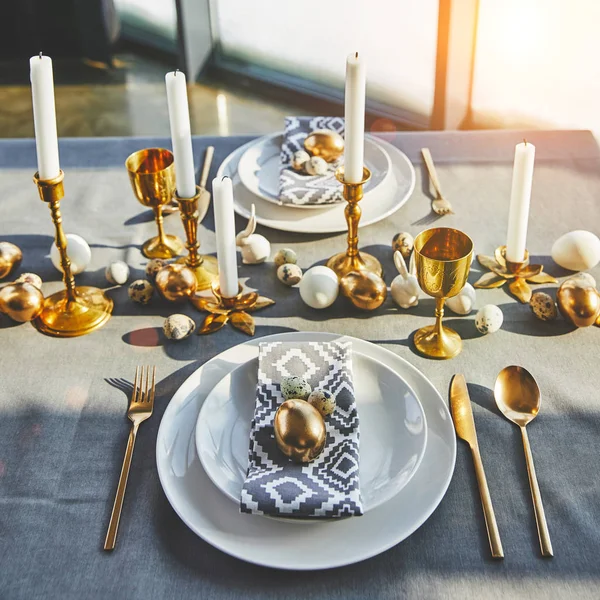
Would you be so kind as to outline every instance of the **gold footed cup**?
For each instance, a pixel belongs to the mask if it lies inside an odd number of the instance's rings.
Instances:
[[[148,258],[156,258],[169,259],[180,255],[184,249],[183,243],[179,237],[165,234],[163,222],[163,209],[165,205],[170,203],[175,193],[175,175],[173,154],[169,150],[160,148],[146,148],[133,153],[127,159],[125,163],[136,199],[144,206],[150,208],[154,211],[158,232],[157,236],[146,241],[142,247],[143,254]]]
[[[470,238],[459,230],[448,228],[433,228],[420,233],[414,241],[415,260],[419,284],[423,291],[436,299],[435,317],[436,321],[434,325],[424,327],[415,332],[413,341],[418,352],[427,357],[438,359],[447,359],[455,357],[462,349],[462,340],[457,332],[443,325],[444,305],[446,299],[457,295],[466,283],[470,269],[473,250],[473,244]]]
[[[40,180],[37,172],[34,176],[34,181],[38,187],[40,198],[49,205],[55,229],[55,242],[59,251],[65,289],[46,298],[41,313],[32,323],[41,332],[51,336],[68,338],[87,334],[99,328],[107,322],[111,316],[114,303],[101,289],[88,286],[76,286],[71,269],[71,262],[67,254],[67,240],[63,230],[59,205],[64,193],[63,182],[64,174],[62,170],[56,178],[49,180]]]

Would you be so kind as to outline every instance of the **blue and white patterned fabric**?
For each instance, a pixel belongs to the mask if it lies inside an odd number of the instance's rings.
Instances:
[[[359,484],[359,422],[352,380],[351,342],[318,342],[295,343],[272,342],[260,344],[256,406],[250,436],[249,465],[241,496],[240,507],[242,512],[284,517],[321,518],[363,515]],[[325,418],[327,433],[325,448],[313,462],[306,464],[294,463],[278,449],[274,436],[273,422],[276,411],[283,401],[279,383],[283,377],[295,375],[305,378],[313,389],[320,388],[331,392],[336,399],[335,413]]]
[[[343,158],[328,164],[328,170],[326,174],[313,176],[303,173],[296,172],[291,166],[292,158],[295,152],[304,149],[303,143],[308,134],[319,129],[330,129],[344,136],[344,119],[339,117],[285,117],[285,128],[281,151],[281,166],[279,192],[279,201],[285,205],[328,205],[343,202],[342,187],[335,177],[335,170],[343,163]]]

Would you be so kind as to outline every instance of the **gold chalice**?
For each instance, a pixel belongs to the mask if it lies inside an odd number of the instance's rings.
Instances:
[[[457,295],[464,286],[467,280],[472,260],[473,244],[470,238],[459,230],[448,228],[433,228],[420,233],[414,241],[415,260],[418,280],[423,291],[436,299],[436,307],[435,311],[436,321],[435,325],[423,327],[414,333],[414,344],[419,352],[428,357],[440,359],[452,358],[460,353],[462,346],[462,341],[458,333],[442,325],[442,319],[444,312],[444,303],[446,299]]]
[[[166,259],[175,257],[182,253],[184,246],[180,238],[173,235],[166,235],[164,232],[162,211],[164,206],[172,200],[175,193],[175,175],[173,154],[168,149],[154,148],[147,148],[135,152],[128,157],[125,164],[128,171],[132,187],[138,201],[143,205],[153,209],[158,229],[158,236],[147,240],[142,247],[143,255],[149,258],[159,258]]]

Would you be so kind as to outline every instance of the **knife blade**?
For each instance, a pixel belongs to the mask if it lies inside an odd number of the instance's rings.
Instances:
[[[457,374],[452,378],[450,393],[451,412],[457,435],[468,443],[471,449],[481,499],[491,552],[494,558],[504,558],[504,554],[497,524],[478,444],[470,398],[465,378],[463,374]]]

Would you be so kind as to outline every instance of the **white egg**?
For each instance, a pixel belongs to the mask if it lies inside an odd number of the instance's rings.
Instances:
[[[479,332],[483,334],[494,333],[501,328],[503,321],[503,314],[501,309],[495,305],[489,304],[481,308],[477,313],[475,320],[475,325]]]
[[[121,261],[114,261],[109,264],[106,268],[105,273],[106,278],[109,283],[114,284],[122,285],[126,283],[129,277],[130,273],[129,266],[125,262]]]
[[[315,266],[307,271],[304,275],[299,287],[300,295],[303,301],[309,306],[316,309],[323,309],[328,307],[335,302],[339,291],[339,285],[338,278],[333,270],[325,266]]]
[[[462,290],[457,295],[446,300],[446,306],[453,312],[460,315],[467,315],[473,310],[476,299],[476,294],[475,290],[471,284],[466,283]]]
[[[78,235],[74,234],[67,234],[67,255],[71,262],[71,271],[74,275],[83,272],[91,262],[91,250],[85,239]],[[54,242],[50,250],[50,257],[53,264],[61,273],[62,269],[60,262],[60,254]]]
[[[565,234],[556,240],[553,245],[551,253],[554,261],[563,268],[575,271],[584,271],[592,268],[600,262],[600,239],[594,234],[588,231],[580,230],[576,230]]]

